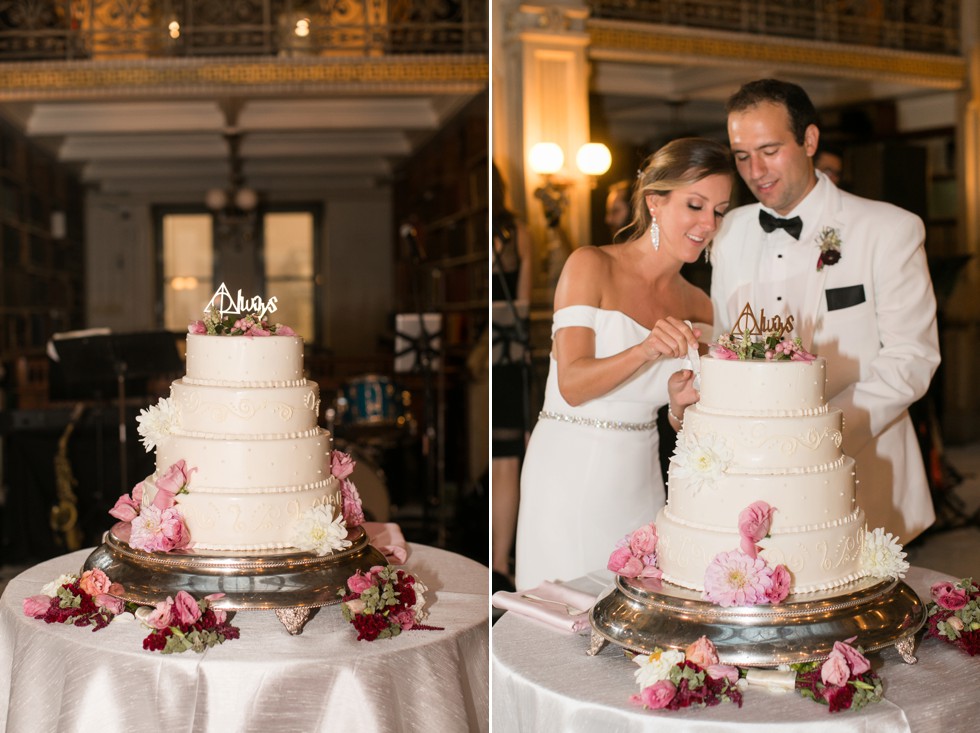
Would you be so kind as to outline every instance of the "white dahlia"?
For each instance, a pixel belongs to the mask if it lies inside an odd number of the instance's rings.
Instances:
[[[695,492],[707,485],[712,485],[720,476],[724,474],[732,462],[733,454],[731,447],[724,441],[711,434],[697,436],[688,434],[681,434],[674,453],[670,460],[672,465],[672,472],[675,477],[688,479]]]
[[[347,535],[347,529],[342,516],[338,511],[335,515],[333,507],[323,504],[308,509],[301,517],[294,529],[290,540],[291,544],[301,550],[312,551],[320,557],[351,546],[352,542],[346,539]]]
[[[147,453],[153,450],[162,438],[172,433],[177,420],[177,411],[173,401],[167,398],[161,398],[157,404],[142,410],[136,419],[138,424],[137,432],[142,436],[141,440]]]
[[[641,690],[660,681],[668,679],[671,669],[685,660],[684,653],[677,650],[669,649],[665,651],[657,650],[648,655],[636,655],[632,661],[640,667],[635,672],[635,678]]]
[[[902,547],[891,533],[887,533],[880,527],[872,531],[865,531],[864,546],[862,556],[862,568],[875,577],[890,577],[896,579],[904,577],[909,568],[909,563],[905,561],[906,553],[902,551]]]

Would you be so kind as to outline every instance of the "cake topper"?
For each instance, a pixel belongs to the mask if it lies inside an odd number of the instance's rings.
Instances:
[[[794,325],[794,319],[792,315],[787,316],[785,322],[778,315],[767,320],[764,309],[760,310],[760,315],[757,319],[750,304],[746,303],[736,321],[731,333],[733,339],[738,334],[745,340],[749,340],[753,337],[773,336],[778,339],[792,332]]]
[[[259,296],[255,296],[248,300],[243,297],[241,289],[237,290],[237,298],[232,297],[224,282],[220,286],[216,291],[204,309],[205,314],[210,310],[219,314],[219,319],[223,319],[228,314],[240,315],[244,313],[253,314],[260,320],[264,319],[266,314],[277,312],[277,299],[274,295],[267,303]]]

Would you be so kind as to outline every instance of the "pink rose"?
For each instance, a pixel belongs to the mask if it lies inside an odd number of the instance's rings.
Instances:
[[[354,483],[347,479],[343,479],[341,485],[342,507],[344,522],[347,527],[355,527],[361,525],[365,522],[365,517],[363,513],[362,504],[359,494]]]
[[[204,600],[210,603],[214,601],[225,597],[226,594],[222,592],[217,592],[219,593],[214,593],[204,596]]]
[[[953,611],[959,610],[966,606],[969,601],[969,597],[966,591],[958,588],[952,587],[946,592],[939,595],[935,598],[937,604],[942,608]]]
[[[161,530],[162,534],[165,539],[165,546],[160,548],[163,551],[169,551],[173,549],[179,549],[187,546],[190,541],[190,535],[182,516],[179,512],[176,507],[164,510],[161,517]]]
[[[732,685],[737,684],[740,676],[738,668],[730,665],[714,664],[709,666],[705,669],[706,673],[710,678],[718,680],[723,679],[727,679]]]
[[[840,653],[845,660],[850,670],[853,675],[859,675],[871,669],[870,661],[858,651],[845,642],[835,642],[833,649],[836,652]]]
[[[663,575],[662,571],[653,564],[649,564],[644,562],[642,570],[637,577],[651,579],[661,579]]]
[[[94,600],[96,605],[114,615],[118,615],[125,610],[125,602],[121,599],[115,597],[106,593],[95,595]]]
[[[714,358],[724,360],[738,360],[738,355],[732,350],[717,344],[712,344],[709,348],[709,355]]]
[[[165,629],[172,625],[174,620],[174,599],[168,596],[165,601],[158,602],[145,621],[146,625],[156,629]]]
[[[366,575],[359,571],[348,579],[347,584],[351,591],[354,593],[360,594],[369,588],[375,585],[374,579],[370,574]]]
[[[650,524],[642,526],[630,534],[629,539],[629,547],[632,553],[637,556],[651,555],[655,552],[658,540],[657,530],[654,524]]]
[[[837,649],[835,643],[835,648],[821,667],[821,678],[825,685],[841,686],[847,683],[850,678],[850,669],[844,655]]]
[[[684,652],[686,659],[704,669],[705,669],[720,662],[715,645],[705,636],[702,636],[686,648]]]
[[[642,689],[640,693],[631,697],[632,701],[646,708],[655,710],[664,708],[668,706],[675,696],[677,692],[676,686],[668,680],[661,680],[651,685]]]
[[[643,562],[631,554],[628,548],[623,547],[615,549],[608,559],[607,568],[613,572],[624,577],[633,578],[637,577],[643,570]]]
[[[200,618],[201,614],[200,608],[198,603],[190,594],[185,591],[178,591],[173,606],[174,617],[179,624],[193,624]]]
[[[188,469],[184,460],[180,459],[169,467],[162,477],[156,479],[156,485],[158,490],[167,492],[173,495],[177,495],[189,483],[191,475],[198,469],[194,468]],[[167,507],[158,507],[162,509]]]
[[[123,522],[131,522],[139,513],[139,504],[134,501],[130,496],[124,494],[118,498],[113,508],[109,510],[109,514]]]
[[[51,597],[41,594],[27,597],[23,601],[23,610],[25,615],[32,618],[40,618],[44,616],[51,604]]]
[[[797,349],[791,356],[791,361],[796,361],[811,362],[815,360],[816,356],[802,349]]]
[[[215,622],[216,624],[220,625],[225,623],[227,619],[227,614],[225,610],[217,608],[212,608],[212,612],[214,616]]]
[[[276,329],[276,335],[283,336],[295,336],[296,332],[290,327],[282,324],[277,324]]]
[[[142,502],[143,495],[145,488],[143,482],[139,482],[133,489],[131,493],[133,501],[139,506]]]
[[[337,478],[342,480],[348,478],[354,470],[356,463],[350,455],[339,450],[333,450],[331,457],[331,473]]]
[[[758,550],[757,543],[768,535],[770,530],[774,508],[764,501],[755,501],[739,514],[738,527],[741,538],[741,550],[752,558],[756,558]]]
[[[91,596],[96,596],[107,592],[111,584],[105,573],[100,569],[96,568],[82,573],[79,582],[80,589]]]
[[[206,334],[207,330],[203,322],[199,320],[189,324],[188,329],[188,333],[193,334]]]
[[[767,592],[768,601],[772,604],[777,604],[783,601],[787,597],[791,581],[791,576],[785,565],[780,564],[773,568],[771,576],[772,582],[772,586]]]

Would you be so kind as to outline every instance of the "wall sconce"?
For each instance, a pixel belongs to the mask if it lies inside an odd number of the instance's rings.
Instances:
[[[564,165],[564,152],[559,144],[551,142],[539,142],[532,147],[529,154],[530,169],[544,178],[544,185],[535,190],[535,197],[542,202],[546,219],[549,227],[559,227],[562,212],[567,205],[565,190],[572,184],[570,180],[557,177]],[[611,155],[609,150],[603,143],[585,143],[576,153],[576,164],[580,172],[589,178],[591,188],[596,187],[596,179],[607,171],[611,164]]]

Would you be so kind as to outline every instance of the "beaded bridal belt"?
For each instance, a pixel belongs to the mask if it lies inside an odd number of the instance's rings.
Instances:
[[[635,431],[646,431],[654,429],[657,425],[656,420],[644,423],[631,423],[618,421],[602,420],[595,418],[590,418],[577,416],[573,416],[547,411],[541,411],[539,414],[539,419],[549,419],[561,421],[573,424],[612,430]]]

